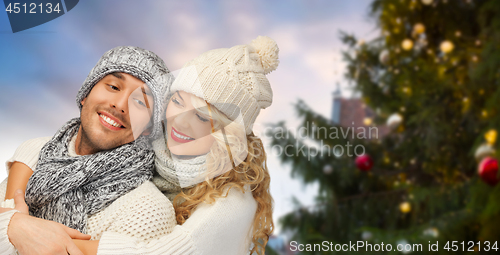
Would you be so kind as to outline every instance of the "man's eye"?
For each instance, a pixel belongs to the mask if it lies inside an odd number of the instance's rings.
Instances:
[[[207,122],[210,120],[206,118],[205,118],[198,114],[196,114],[199,119],[203,122]]]
[[[113,90],[119,90],[119,88],[113,85],[108,84],[109,87]]]

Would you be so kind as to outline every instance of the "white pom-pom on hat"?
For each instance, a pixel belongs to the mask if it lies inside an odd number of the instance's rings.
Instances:
[[[279,63],[278,57],[279,51],[277,44],[274,40],[269,37],[265,36],[259,36],[249,44],[253,47],[260,58],[262,66],[264,69],[264,74],[267,74],[273,71],[278,67]]]

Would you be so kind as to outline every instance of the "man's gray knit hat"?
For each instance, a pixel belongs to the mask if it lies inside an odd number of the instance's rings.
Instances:
[[[158,137],[162,132],[161,122],[164,116],[164,111],[166,104],[166,97],[173,81],[173,77],[162,59],[152,52],[141,48],[130,46],[119,46],[108,51],[103,55],[96,65],[90,72],[78,93],[76,99],[77,105],[82,109],[81,101],[88,96],[94,85],[107,75],[116,72],[121,72],[129,74],[145,82],[151,91],[154,99],[153,120],[153,128],[149,137],[154,139]]]

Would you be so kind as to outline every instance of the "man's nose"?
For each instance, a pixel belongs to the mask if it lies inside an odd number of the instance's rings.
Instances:
[[[120,112],[126,114],[128,114],[128,97],[130,96],[125,94],[127,93],[117,93],[112,97],[110,102],[110,106]]]

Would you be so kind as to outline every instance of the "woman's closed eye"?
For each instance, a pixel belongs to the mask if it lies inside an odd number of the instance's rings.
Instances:
[[[173,102],[177,105],[182,107],[183,105],[176,99],[178,98],[173,97],[172,99],[172,103]]]
[[[210,120],[207,118],[203,117],[198,113],[196,113],[196,114],[200,121],[201,120],[203,122],[207,122]]]

